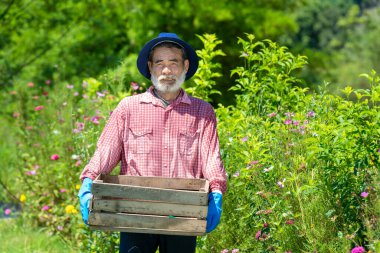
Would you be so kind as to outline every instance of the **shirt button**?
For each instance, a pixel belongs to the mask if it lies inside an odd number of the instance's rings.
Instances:
[[[167,147],[169,146],[164,146],[165,149],[169,148]]]
[[[165,165],[164,163],[164,167],[167,167],[166,163]]]

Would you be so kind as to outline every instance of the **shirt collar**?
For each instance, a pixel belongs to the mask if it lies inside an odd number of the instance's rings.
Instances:
[[[150,103],[155,104],[157,103],[157,99],[154,95],[153,92],[154,86],[152,86],[144,93],[143,93],[141,101],[143,103]],[[178,104],[180,103],[191,104],[191,101],[189,96],[181,87],[181,90],[179,95],[177,98],[172,104]]]

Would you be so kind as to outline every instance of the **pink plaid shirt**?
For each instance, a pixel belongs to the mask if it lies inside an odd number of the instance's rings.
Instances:
[[[210,104],[202,100],[190,96],[182,90],[177,99],[165,108],[160,100],[153,95],[151,87],[147,92],[123,99],[112,113],[98,141],[96,150],[94,155],[83,171],[80,177],[82,180],[86,177],[94,179],[101,173],[108,174],[121,162],[120,174],[136,176],[150,176],[178,178],[207,178],[210,183],[210,191],[220,191],[224,193],[227,187],[225,170],[220,156],[219,143],[216,127],[216,119],[214,111]]]

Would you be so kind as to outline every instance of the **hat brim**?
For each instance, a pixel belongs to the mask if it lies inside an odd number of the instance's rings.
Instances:
[[[148,66],[149,54],[153,47],[165,41],[170,41],[178,44],[184,48],[186,52],[189,62],[189,68],[186,74],[186,80],[190,79],[196,72],[198,67],[199,61],[195,50],[186,42],[178,38],[168,37],[159,37],[154,39],[153,39],[145,44],[145,45],[140,52],[137,61],[137,66],[140,73],[148,79],[151,79],[151,75]]]

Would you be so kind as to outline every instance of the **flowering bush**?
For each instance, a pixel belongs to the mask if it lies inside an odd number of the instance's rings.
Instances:
[[[296,77],[295,72],[306,64],[305,57],[292,55],[288,50],[268,40],[255,42],[253,35],[247,35],[247,39],[239,38],[244,66],[238,66],[231,72],[237,83],[230,88],[236,91],[236,105],[225,107],[221,105],[216,108],[221,149],[229,180],[229,188],[224,198],[222,222],[214,232],[198,239],[197,252],[349,252],[380,251],[380,229],[378,221],[380,214],[379,186],[380,140],[379,124],[380,80],[375,72],[362,76],[370,82],[368,89],[345,88],[342,97],[330,94],[327,86],[315,93],[296,86],[304,81]],[[76,195],[80,187],[79,174],[94,152],[97,140],[106,121],[121,98],[144,91],[147,85],[129,81],[125,66],[120,67],[98,78],[88,78],[80,83],[71,84],[49,81],[44,83],[18,82],[2,98],[15,135],[18,161],[13,167],[16,172],[15,181],[9,188],[22,207],[22,217],[26,223],[46,228],[51,234],[59,235],[75,248],[83,252],[113,252],[118,244],[118,233],[108,233],[89,230],[82,222]],[[214,50],[220,43],[215,36],[201,37],[206,49],[198,52],[202,62],[194,80],[202,89],[188,87],[188,91],[195,96],[210,100],[209,94],[218,94],[213,78],[218,77],[219,64],[211,63],[218,56],[223,56],[224,52]],[[6,217],[14,214],[10,208],[2,210]]]

